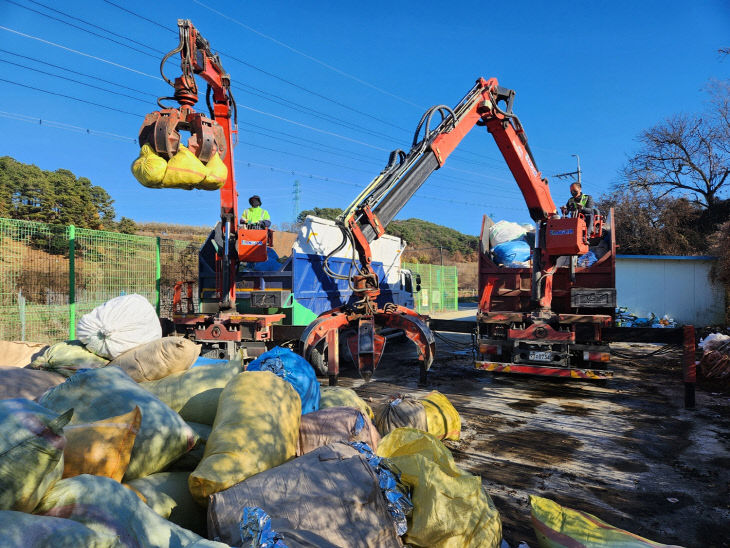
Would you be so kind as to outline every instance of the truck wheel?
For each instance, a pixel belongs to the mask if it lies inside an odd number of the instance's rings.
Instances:
[[[326,377],[328,375],[327,352],[326,343],[323,341],[309,350],[309,360],[318,376]]]
[[[314,347],[309,350],[309,360],[315,371],[319,375],[323,377],[328,377],[328,351],[326,341],[323,340]],[[354,364],[353,360],[349,350],[345,342],[348,336],[355,331],[345,331],[340,338],[340,349],[339,353],[340,359],[340,368],[344,364]]]

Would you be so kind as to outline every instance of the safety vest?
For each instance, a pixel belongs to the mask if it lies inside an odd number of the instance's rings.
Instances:
[[[242,218],[242,222],[248,224],[255,224],[263,220],[270,220],[270,217],[268,211],[260,207],[251,207],[243,211]]]
[[[571,197],[569,201],[574,203],[582,208],[584,208],[587,202],[588,197],[589,196],[585,194],[581,194],[580,198]]]

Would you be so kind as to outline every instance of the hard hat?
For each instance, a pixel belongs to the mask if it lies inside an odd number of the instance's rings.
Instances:
[[[259,195],[254,195],[249,198],[249,204],[253,206],[253,202],[254,200],[258,200],[259,204],[263,203]]]

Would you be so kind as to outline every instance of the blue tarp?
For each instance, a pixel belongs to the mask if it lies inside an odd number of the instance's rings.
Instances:
[[[300,396],[302,405],[302,415],[319,410],[320,394],[320,387],[313,368],[304,358],[288,349],[277,346],[263,354],[247,366],[247,371],[270,371],[290,383]]]
[[[502,243],[493,248],[494,262],[499,265],[510,266],[515,263],[523,263],[530,260],[531,254],[531,249],[529,244],[525,241],[520,239]]]

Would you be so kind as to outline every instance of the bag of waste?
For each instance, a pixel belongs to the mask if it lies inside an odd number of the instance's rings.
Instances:
[[[526,228],[517,223],[503,220],[494,224],[490,229],[490,244],[493,248],[501,244],[517,240],[523,237],[527,232]]]
[[[182,337],[166,337],[136,347],[123,353],[109,363],[118,366],[134,380],[138,382],[152,381],[164,378],[173,373],[181,372],[189,369],[200,354],[201,347],[190,340]]]
[[[67,408],[60,414],[52,411],[30,400],[18,398],[0,401],[0,510],[12,510],[31,512],[49,488],[60,479],[63,471],[63,450],[65,442],[62,429],[70,420],[74,409]]]
[[[446,439],[458,441],[460,437],[461,425],[461,420],[458,412],[447,398],[441,393],[437,391],[433,391],[425,398],[420,400],[426,412],[427,424],[428,432],[441,440]]]
[[[195,470],[203,458],[206,444],[212,430],[210,425],[192,422],[187,423],[197,435],[197,439],[196,443],[192,449],[183,455],[168,466],[165,471],[184,471],[189,473]]]
[[[118,536],[119,546],[146,548],[171,547],[200,547],[221,548],[225,545],[218,542],[206,540],[193,532],[168,521],[159,516],[141,500],[132,490],[109,478],[84,474],[58,481],[43,499],[35,511],[36,514],[63,518],[78,522],[98,533]]]
[[[242,371],[241,361],[234,360],[220,364],[197,366],[180,373],[175,373],[156,381],[139,383],[139,386],[152,393],[180,415],[186,421],[212,425],[215,418],[221,393],[230,380]]]
[[[251,263],[253,271],[258,272],[279,271],[282,265],[279,262],[279,256],[273,248],[269,247],[267,249],[267,259],[265,262],[255,263]]]
[[[33,360],[28,368],[52,371],[60,374],[65,377],[69,377],[81,369],[88,369],[104,367],[108,364],[109,360],[93,353],[86,348],[83,342],[76,340],[69,340],[71,341],[60,342],[50,346]]]
[[[189,488],[196,501],[205,506],[210,495],[223,490],[254,475],[282,464],[296,455],[302,404],[293,386],[269,371],[246,371],[234,377],[226,386],[221,394],[213,427],[205,447],[204,458],[189,478]]]
[[[144,296],[136,294],[116,297],[97,307],[80,319],[77,325],[77,336],[86,346],[88,350],[102,357],[113,359],[127,351],[138,346],[161,338],[162,334],[159,319],[154,308]]]
[[[299,455],[308,453],[319,447],[339,441],[344,442],[350,442],[359,441],[367,443],[373,449],[377,448],[380,438],[377,430],[368,417],[360,410],[350,407],[333,407],[322,409],[302,416],[299,435]]]
[[[148,475],[160,471],[193,447],[196,441],[195,434],[180,416],[152,394],[142,388],[120,369],[114,365],[103,368],[79,372],[64,383],[49,390],[40,398],[39,403],[45,407],[57,411],[74,407],[75,411],[72,424],[89,423],[132,411],[135,407],[139,407],[142,416],[139,431],[135,440],[128,468],[124,476],[125,481]]]
[[[208,509],[208,527],[209,535],[234,546],[241,546],[242,542],[239,525],[244,507],[258,507],[269,515],[271,528],[281,536],[285,546],[369,548],[402,546],[388,511],[386,501],[381,493],[377,473],[358,450],[344,443],[335,443],[317,449],[282,465],[256,475],[212,496]]]
[[[141,147],[139,156],[132,164],[131,169],[134,176],[142,185],[151,188],[161,188],[167,167],[167,163],[165,159],[156,154],[154,150],[147,144]]]
[[[698,345],[705,353],[715,350],[720,347],[724,346],[725,344],[730,343],[730,336],[720,333],[711,333],[705,338],[701,339]]]
[[[503,243],[494,247],[493,252],[494,262],[498,265],[508,267],[522,267],[517,263],[523,263],[529,260],[531,256],[531,250],[529,244],[522,240],[516,240]]]
[[[426,431],[428,430],[426,413],[423,404],[416,399],[401,395],[391,398],[389,402],[382,404],[375,409],[375,424],[380,435],[384,436],[396,428],[405,427],[411,427]]]
[[[45,391],[52,387],[62,383],[66,379],[62,375],[49,371],[36,370],[9,366],[0,366],[0,400],[16,398],[23,398],[31,400],[35,400],[41,396]]]
[[[38,343],[19,341],[0,341],[0,366],[13,367],[26,367],[37,357],[43,353],[47,349],[49,345],[42,343]]]
[[[163,472],[130,481],[126,486],[131,488],[134,492],[143,497],[143,501],[158,515],[178,525],[201,535],[207,535],[206,511],[193,500],[188,488],[188,472]]]
[[[277,346],[263,354],[247,365],[246,371],[270,371],[291,384],[300,396],[301,402],[302,414],[310,413],[319,409],[320,395],[320,387],[314,370],[307,360],[289,349]]]
[[[539,544],[542,548],[571,548],[575,546],[590,548],[620,547],[625,548],[681,548],[677,546],[658,543],[612,526],[593,515],[564,507],[551,500],[536,496],[530,496],[532,524]]]
[[[413,428],[399,428],[382,438],[377,451],[378,456],[385,457],[389,469],[400,474],[400,481],[410,488],[414,510],[408,521],[408,531],[404,538],[405,542],[411,546],[442,548],[457,546],[467,548],[498,548],[502,537],[501,520],[491,499],[483,490],[480,477],[466,473],[457,467],[449,450],[432,435]]]
[[[353,407],[362,411],[372,420],[375,416],[370,405],[357,395],[355,391],[349,388],[324,386],[320,388],[320,403],[319,408],[323,409],[331,407],[341,407],[339,406]]]
[[[226,181],[228,173],[227,167],[217,151],[205,166],[206,170],[206,174],[205,179],[196,187],[202,190],[218,190],[223,187]]]
[[[598,259],[593,251],[589,251],[582,255],[577,258],[577,266],[586,268],[591,266],[596,263]]]
[[[120,483],[128,467],[136,437],[141,423],[141,410],[136,406],[131,412],[94,422],[68,425],[64,428],[66,443],[64,450],[64,461],[63,478],[86,474],[109,477]]]
[[[203,182],[207,175],[207,171],[205,165],[188,148],[181,144],[176,154],[168,161],[166,171],[162,183],[162,188],[178,188],[188,190],[196,188],[199,184]]]
[[[6,548],[110,548],[117,548],[120,540],[114,535],[96,532],[77,522],[61,518],[35,515],[27,513],[11,511],[0,511],[0,530],[2,534],[2,546]]]

